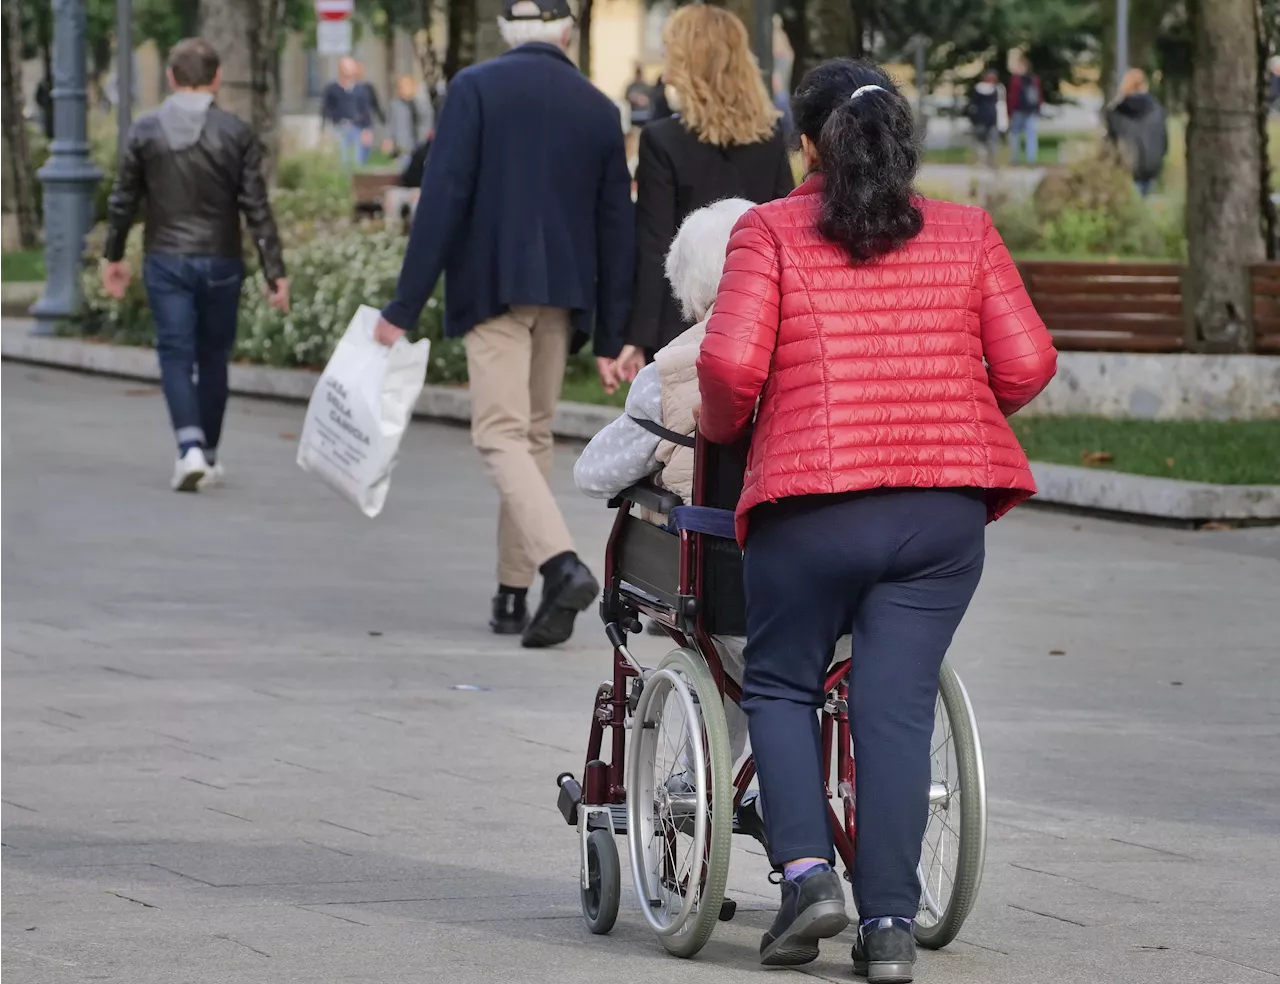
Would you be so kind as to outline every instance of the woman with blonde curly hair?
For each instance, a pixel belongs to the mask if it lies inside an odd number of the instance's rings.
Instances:
[[[664,28],[666,93],[676,115],[647,125],[641,133],[637,173],[637,266],[626,354],[634,369],[690,326],[670,292],[664,279],[663,262],[678,228],[689,214],[713,202],[733,197],[760,203],[784,196],[794,188],[790,159],[777,113],[765,88],[742,21],[723,8],[699,4],[679,8]]]

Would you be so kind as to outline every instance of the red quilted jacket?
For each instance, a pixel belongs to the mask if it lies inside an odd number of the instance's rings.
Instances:
[[[867,264],[852,265],[845,250],[816,231],[822,188],[820,176],[810,178],[788,197],[753,208],[738,223],[730,240],[723,275],[698,362],[702,405],[699,428],[711,442],[733,443],[755,422],[744,489],[737,511],[737,539],[745,545],[750,510],[760,503],[798,495],[839,493],[882,487],[975,487],[987,489],[989,518],[993,520],[1035,492],[1028,461],[1006,419],[1045,388],[1057,369],[1055,348],[990,217],[982,209],[923,199],[924,229],[902,249]]]

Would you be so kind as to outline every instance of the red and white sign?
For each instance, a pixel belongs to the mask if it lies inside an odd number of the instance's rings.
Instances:
[[[318,20],[322,22],[329,21],[340,21],[350,19],[354,12],[354,0],[315,0],[315,9]]]

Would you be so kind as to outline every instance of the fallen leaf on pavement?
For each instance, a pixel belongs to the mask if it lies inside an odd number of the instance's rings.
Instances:
[[[1218,521],[1205,522],[1200,527],[1201,530],[1210,531],[1230,530],[1234,528],[1232,524]]]
[[[283,432],[279,435],[282,440],[297,440],[297,434],[287,432]]]
[[[1049,655],[1065,655],[1067,651],[1060,649],[1049,649]]]

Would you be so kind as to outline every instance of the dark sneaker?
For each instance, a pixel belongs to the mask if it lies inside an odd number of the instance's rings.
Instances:
[[[599,593],[600,587],[590,570],[574,554],[544,577],[542,596],[537,610],[523,634],[522,645],[527,648],[540,648],[557,645],[566,641],[571,637],[576,616],[590,606]]]
[[[916,945],[909,920],[893,917],[883,917],[873,922],[860,925],[852,950],[853,971],[856,976],[865,977],[870,984],[910,984],[913,980],[913,968],[916,957]]]
[[[739,831],[756,839],[764,848],[767,855],[768,849],[767,837],[758,790],[750,790],[743,796],[736,813],[737,827]]]
[[[781,885],[781,905],[771,929],[763,936],[760,947],[761,963],[767,966],[795,966],[813,961],[819,954],[818,940],[836,936],[848,926],[849,919],[846,913],[843,889],[839,875],[826,864],[808,870],[796,880],[782,880]]]
[[[520,635],[530,623],[525,596],[501,591],[492,599],[492,613],[489,625],[493,632],[500,635]]]

